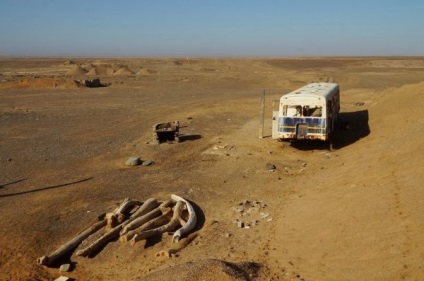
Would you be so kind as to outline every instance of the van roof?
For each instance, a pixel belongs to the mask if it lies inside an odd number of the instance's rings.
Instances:
[[[309,96],[313,97],[311,96],[317,97],[317,96],[326,98],[329,96],[331,96],[339,91],[339,85],[335,83],[327,83],[321,82],[319,83],[311,83],[287,94],[283,95],[281,99],[285,99],[294,97],[298,97],[300,94],[302,97]]]

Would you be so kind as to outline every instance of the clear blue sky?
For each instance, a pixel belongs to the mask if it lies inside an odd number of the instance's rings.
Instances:
[[[354,1],[334,0],[197,0],[120,0],[0,0],[0,56],[123,56],[167,57],[266,56],[305,56],[424,55],[424,0],[358,0]]]

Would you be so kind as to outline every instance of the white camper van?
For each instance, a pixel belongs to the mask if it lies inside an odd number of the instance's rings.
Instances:
[[[339,88],[338,84],[332,83],[312,83],[303,87],[284,95],[280,98],[278,110],[273,111],[272,139],[290,140],[311,139],[316,139],[325,141],[329,140],[331,146],[331,140],[334,130],[335,124],[340,108],[340,103]]]

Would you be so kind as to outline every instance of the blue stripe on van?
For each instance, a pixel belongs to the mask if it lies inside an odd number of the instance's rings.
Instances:
[[[296,125],[299,123],[304,123],[308,124],[308,132],[311,133],[325,134],[326,132],[326,119],[324,118],[299,117],[298,117],[279,117],[278,120],[278,132],[283,133],[294,133],[296,129]]]

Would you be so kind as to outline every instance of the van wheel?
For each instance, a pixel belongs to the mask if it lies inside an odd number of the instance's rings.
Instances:
[[[333,138],[334,134],[333,132],[331,133],[330,133],[328,142],[329,144],[329,149],[331,152],[335,151],[333,144],[334,136]]]
[[[329,143],[329,150],[332,152],[336,151],[335,150],[333,146],[333,144],[331,140]]]

